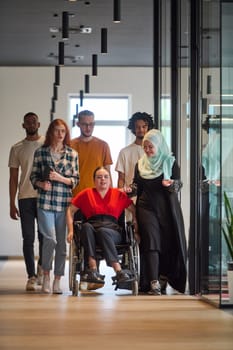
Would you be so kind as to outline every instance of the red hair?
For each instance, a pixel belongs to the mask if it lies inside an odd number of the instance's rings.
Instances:
[[[69,129],[67,125],[64,120],[60,119],[54,119],[50,124],[47,130],[45,139],[44,146],[49,146],[52,144],[54,131],[57,126],[64,126],[66,130],[66,134],[64,139],[63,141],[63,145],[71,146],[70,145],[70,134]]]

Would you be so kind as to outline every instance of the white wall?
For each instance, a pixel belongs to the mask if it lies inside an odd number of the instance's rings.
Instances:
[[[22,243],[20,225],[19,221],[15,222],[9,218],[9,205],[8,184],[9,178],[8,159],[10,146],[26,136],[21,126],[23,115],[31,110],[40,116],[41,128],[41,134],[45,134],[50,118],[51,98],[53,94],[54,71],[54,67],[0,67],[0,94],[1,132],[0,143],[1,155],[0,172],[1,170],[0,192],[1,196],[0,205],[0,256],[22,256]],[[91,93],[120,93],[131,94],[132,98],[132,113],[139,111],[145,111],[153,115],[153,73],[152,68],[131,67],[117,68],[119,67],[98,68],[98,77],[91,77],[90,84]],[[84,74],[90,74],[89,68],[81,68],[61,67],[61,85],[58,91],[58,100],[56,106],[56,116],[67,120],[68,114],[68,93],[79,93],[79,90],[83,88]]]

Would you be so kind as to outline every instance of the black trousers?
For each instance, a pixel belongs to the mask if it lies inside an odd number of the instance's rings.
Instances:
[[[24,257],[28,278],[32,277],[36,275],[35,268],[34,244],[35,238],[35,226],[37,219],[37,198],[28,198],[26,199],[22,199],[18,200],[21,223],[23,242],[23,251]],[[39,249],[39,255],[38,264],[41,265],[42,261],[41,262],[42,254],[42,248],[43,238],[42,234],[38,230]]]
[[[97,245],[102,249],[104,257],[108,266],[112,266],[112,262],[118,262],[118,255],[116,245],[122,243],[122,235],[118,230],[103,226],[95,228],[93,224],[88,222],[82,223],[81,235],[80,235],[82,246],[83,244],[85,255],[85,261],[88,261],[88,257],[96,258],[96,247]]]

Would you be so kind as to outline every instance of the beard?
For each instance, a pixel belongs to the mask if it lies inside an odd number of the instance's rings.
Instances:
[[[27,135],[30,136],[34,136],[36,133],[37,135],[38,129],[35,130],[26,130]]]

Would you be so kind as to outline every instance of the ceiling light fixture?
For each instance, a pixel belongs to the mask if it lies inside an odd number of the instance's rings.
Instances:
[[[53,89],[53,99],[56,100],[58,99],[58,95],[57,92],[58,90],[56,85],[55,84],[54,82]]]
[[[92,76],[97,76],[97,72],[98,60],[98,56],[97,54],[93,54],[92,57]]]
[[[52,101],[51,112],[54,113],[55,113],[55,101],[52,97]]]
[[[83,106],[83,90],[80,90],[80,106]]]
[[[113,6],[113,22],[115,23],[119,23],[121,20],[121,7],[120,0],[112,0],[114,1]]]
[[[62,13],[62,36],[63,40],[65,40],[69,39],[69,13],[65,11],[63,12]]]
[[[207,87],[206,91],[207,89],[206,93],[209,94],[213,93],[212,92],[212,88],[211,83],[212,78],[211,75],[207,75]]]
[[[64,42],[59,42],[58,53],[58,62],[59,66],[63,66],[64,64]]]
[[[84,91],[85,93],[89,93],[90,91],[90,82],[89,75],[87,74],[85,74],[84,79]]]
[[[50,110],[50,122],[52,122],[54,118],[54,116],[52,110]]]
[[[91,34],[92,32],[92,28],[88,26],[80,25],[82,26],[76,27],[69,27],[69,33],[72,34]],[[62,29],[57,27],[50,27],[49,29],[50,33],[52,33],[54,35],[56,33],[62,32]]]
[[[60,85],[60,67],[61,66],[57,65],[55,67],[55,85],[58,86]]]
[[[108,52],[107,49],[107,28],[101,28],[101,52],[102,54],[106,54]]]

